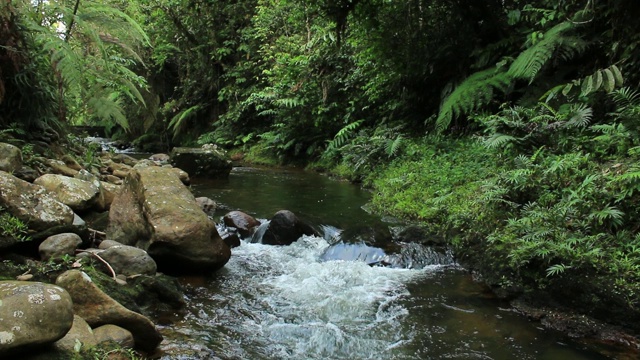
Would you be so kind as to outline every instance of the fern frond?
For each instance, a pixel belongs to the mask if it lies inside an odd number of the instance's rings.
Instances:
[[[614,178],[614,181],[619,182],[625,181],[634,182],[640,182],[640,171],[632,171],[628,172],[625,172],[625,173]]]
[[[345,126],[341,129],[338,132],[335,136],[333,140],[329,142],[327,149],[328,150],[336,149],[344,145],[349,138],[354,135],[355,130],[364,122],[364,118],[351,123]]]
[[[272,109],[267,109],[262,111],[261,111],[256,115],[261,116],[268,116],[277,115],[277,111],[276,111]]]
[[[172,129],[174,138],[178,136],[186,125],[188,119],[196,115],[200,109],[201,111],[202,105],[196,105],[188,108],[180,112],[172,118],[168,126],[169,129]]]
[[[390,158],[395,155],[401,146],[402,142],[403,142],[403,138],[401,134],[399,134],[394,141],[389,140],[385,149],[387,156]]]
[[[275,103],[281,106],[283,106],[287,108],[292,108],[300,106],[304,104],[304,103],[301,99],[295,98],[284,98],[280,99],[276,99]]]
[[[94,116],[102,120],[106,126],[113,122],[117,124],[127,131],[129,127],[128,122],[122,110],[121,106],[118,102],[118,98],[117,94],[112,94],[109,96],[94,96],[87,100],[87,105],[92,111]]]
[[[565,126],[569,128],[585,128],[591,121],[593,115],[593,111],[590,107],[585,104],[578,104],[571,106],[569,111],[568,118]]]
[[[546,269],[547,277],[549,277],[561,274],[565,272],[566,270],[571,268],[573,266],[569,266],[562,264],[555,264]]]
[[[639,92],[628,87],[624,87],[619,89],[612,92],[612,97],[615,104],[619,111],[623,111],[631,106],[640,106],[640,92]]]
[[[541,40],[522,52],[514,61],[509,68],[508,73],[513,78],[529,80],[530,85],[544,65],[556,55],[565,60],[571,59],[576,54],[582,52],[586,46],[584,41],[575,37],[565,36],[565,33],[573,29],[573,23],[566,21],[555,26],[546,32]]]
[[[484,145],[488,148],[497,148],[502,147],[508,143],[517,142],[519,139],[513,136],[499,133],[494,133],[490,137],[483,139]]]
[[[495,89],[504,93],[511,83],[511,78],[504,71],[494,68],[490,68],[473,74],[466,79],[459,85],[455,89],[444,101],[441,106],[440,111],[436,120],[436,132],[441,133],[449,127],[453,119],[463,114],[467,114],[487,104],[493,99]]]
[[[144,99],[142,95],[136,86],[130,81],[126,79],[123,79],[122,82],[124,86],[125,90],[124,93],[129,97],[132,102],[136,103],[136,102],[144,106],[146,106],[145,100]]]
[[[589,218],[594,219],[601,225],[607,220],[611,221],[612,225],[616,226],[620,226],[623,221],[624,212],[620,211],[614,206],[608,206],[601,210],[592,212],[589,216]]]

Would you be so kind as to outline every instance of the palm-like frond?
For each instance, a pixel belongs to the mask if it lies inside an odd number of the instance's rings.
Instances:
[[[569,60],[577,54],[583,51],[586,47],[586,42],[576,37],[566,35],[574,26],[571,22],[565,21],[555,26],[542,35],[542,39],[521,53],[514,61],[509,68],[508,73],[511,77],[518,79],[527,79],[531,84],[542,68],[552,59],[557,55],[564,60]]]
[[[174,137],[178,136],[184,129],[187,123],[187,120],[197,115],[197,112],[202,109],[202,105],[194,105],[180,112],[172,118],[168,126],[173,132]]]
[[[493,98],[496,90],[504,92],[512,82],[507,73],[497,68],[490,68],[473,74],[466,79],[459,85],[455,89],[444,101],[441,106],[439,114],[436,120],[436,130],[441,133],[449,127],[453,119],[463,114],[467,114],[489,103]]]

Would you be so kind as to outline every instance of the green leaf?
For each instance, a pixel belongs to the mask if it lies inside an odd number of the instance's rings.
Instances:
[[[566,85],[562,91],[562,93],[564,96],[568,96],[568,95],[572,89],[573,88],[573,84],[570,83]]]
[[[614,75],[610,69],[604,69],[603,72],[604,74],[603,85],[606,92],[612,92],[615,88],[616,84]]]
[[[594,91],[596,91],[600,89],[603,83],[603,76],[601,71],[599,70],[592,76],[594,77],[593,90]]]
[[[618,67],[616,65],[612,65],[610,68],[615,79],[615,85],[618,87],[624,86],[623,85],[624,82],[622,74]]]
[[[592,92],[594,87],[593,86],[593,78],[592,76],[588,76],[582,81],[581,94],[582,96],[586,96]]]
[[[563,264],[556,264],[551,266],[546,270],[547,276],[548,277],[554,276],[563,273],[568,269],[572,268],[572,266],[567,266]]]

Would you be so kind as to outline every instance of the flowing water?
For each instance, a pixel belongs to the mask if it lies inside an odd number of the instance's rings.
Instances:
[[[326,255],[338,241],[350,251],[362,241],[373,246],[383,246],[389,228],[394,229],[401,225],[391,219],[380,219],[362,210],[370,195],[356,186],[302,171],[246,168],[235,168],[228,180],[195,182],[192,190],[199,196],[208,196],[221,204],[220,216],[230,210],[241,210],[261,219],[270,218],[277,210],[288,209],[326,231],[323,237],[306,236],[289,246],[272,246],[243,241],[241,246],[233,249],[230,263],[210,278],[182,278],[188,303],[186,313],[176,315],[162,326],[164,359],[518,359],[607,359],[597,348],[568,340],[560,334],[543,329],[496,300],[484,286],[471,280],[470,275],[456,265],[451,254],[439,252],[436,257],[431,249],[413,245],[394,266],[370,266],[364,261],[327,260]]]

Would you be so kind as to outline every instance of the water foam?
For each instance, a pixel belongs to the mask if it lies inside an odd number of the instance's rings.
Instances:
[[[410,334],[400,331],[401,321],[409,312],[400,304],[409,294],[405,283],[424,275],[427,270],[397,269],[371,266],[359,261],[320,261],[319,257],[330,244],[320,237],[304,237],[290,246],[274,246],[244,242],[234,253],[218,280],[219,292],[227,295],[223,300],[201,287],[199,294],[190,301],[199,305],[192,310],[192,318],[202,326],[202,330],[222,331],[216,351],[225,357],[254,357],[280,359],[339,359],[344,358],[355,359],[380,358],[384,353],[407,341]],[[245,353],[247,348],[262,349],[258,354]],[[223,302],[207,305],[205,297]],[[207,307],[219,307],[216,312]]]

